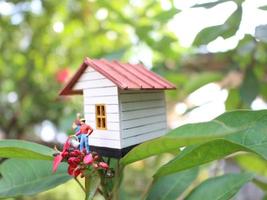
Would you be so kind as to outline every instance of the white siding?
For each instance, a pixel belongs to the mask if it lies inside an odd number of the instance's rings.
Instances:
[[[166,115],[165,100],[164,91],[143,90],[139,91],[124,91],[120,90],[119,93],[120,93],[119,100],[120,104],[121,122],[122,148],[141,143],[148,140],[164,135],[166,132]]]
[[[115,84],[93,69],[88,67],[78,80],[73,89],[82,89],[84,98],[84,112],[86,123],[90,125],[94,130],[92,134],[89,138],[89,144],[95,146],[114,148],[121,149],[120,125],[119,110],[118,93],[118,89]],[[106,110],[107,130],[96,130],[96,122],[95,105],[97,104],[105,104]]]
[[[98,72],[93,69],[92,68],[88,67],[76,83],[73,88],[74,90],[78,90],[89,89],[87,88],[93,89],[107,87],[115,86],[115,84],[111,81]],[[89,71],[88,69],[89,68]]]

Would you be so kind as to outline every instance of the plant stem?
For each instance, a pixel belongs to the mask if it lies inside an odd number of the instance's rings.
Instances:
[[[102,196],[106,199],[104,200],[109,200],[110,198],[109,192],[108,192],[106,183],[105,178],[105,173],[103,173],[100,171],[98,171],[98,172],[100,179],[100,184],[102,188]]]
[[[74,178],[75,180],[84,192],[86,192],[85,188],[84,187],[81,183],[77,178],[77,177]]]
[[[112,192],[112,199],[118,200],[119,198],[119,188],[122,181],[122,174],[124,167],[122,166],[120,166],[120,161],[118,158],[115,171],[114,184]]]

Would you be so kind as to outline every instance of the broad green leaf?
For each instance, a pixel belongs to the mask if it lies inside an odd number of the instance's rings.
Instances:
[[[175,158],[166,164],[161,167],[156,173],[154,176],[157,177],[164,176],[173,173],[192,168],[193,167],[198,166],[202,164],[207,163],[211,161],[220,159],[230,154],[234,153],[238,151],[248,151],[250,150],[241,145],[233,143],[229,141],[221,139],[217,139],[217,140],[210,141],[203,144],[196,145],[190,146],[185,149]]]
[[[235,157],[235,161],[237,162],[241,169],[251,172],[255,173],[261,176],[267,176],[267,161],[260,157],[256,155],[252,154],[243,154]]]
[[[232,112],[232,117],[230,118],[224,118],[224,116],[222,116],[216,119],[224,121],[228,126],[233,127],[238,127],[242,126],[247,128],[237,134],[233,135],[226,136],[225,139],[238,144],[242,145],[256,153],[265,159],[267,159],[267,110],[264,110],[260,111],[243,111],[243,115],[239,119],[239,115],[235,112]]]
[[[267,10],[267,5],[259,7],[259,9],[263,10]]]
[[[156,180],[154,180],[153,184],[148,193],[147,200],[156,200],[154,199],[161,200],[176,200],[191,184],[196,178],[198,173],[198,171],[196,168],[192,169],[177,173],[167,176],[162,177]]]
[[[174,150],[180,147],[186,146],[192,144],[199,143],[222,137],[226,135],[236,133],[242,129],[239,127],[234,129],[225,125],[225,124],[220,121],[216,120],[211,120],[213,121],[208,122],[192,124],[185,125],[177,128],[171,131],[166,135],[156,139],[148,141],[138,146],[133,149],[126,155],[121,159],[121,163],[125,165],[135,161],[143,159],[150,156]],[[227,115],[229,114],[224,114]]]
[[[267,190],[267,183],[261,180],[254,178],[253,181],[254,184],[261,189],[266,192]]]
[[[245,102],[248,107],[257,96],[259,92],[259,84],[257,78],[252,69],[248,69],[250,70],[247,70],[246,74],[240,89],[240,93],[241,99]]]
[[[211,72],[203,72],[205,73],[201,73],[194,76],[184,85],[184,89],[187,94],[188,94],[196,90],[204,85],[209,83],[211,82],[215,82],[221,80],[223,78],[223,74]]]
[[[165,22],[168,21],[173,18],[176,14],[180,12],[178,9],[174,8],[171,9],[166,11],[161,12],[155,16],[154,15],[154,19],[155,19],[161,22]]]
[[[194,40],[193,44],[197,46],[204,44],[208,44],[210,42],[214,41],[217,37],[221,36],[225,39],[231,37],[238,31],[242,16],[242,6],[238,6],[237,10],[226,20],[224,24],[220,25],[212,26],[204,29],[199,32]]]
[[[208,43],[213,41],[219,36],[223,34],[227,29],[227,27],[225,27],[222,25],[218,25],[214,26],[208,27],[200,31],[195,38],[193,44],[197,46],[203,45],[204,44],[208,44]]]
[[[234,110],[238,108],[240,103],[240,97],[239,90],[237,89],[231,89],[229,90],[228,91],[228,95],[227,99],[225,103],[226,109],[228,111]]]
[[[54,153],[54,150],[50,148],[36,143],[20,140],[0,140],[0,157],[9,158],[22,158],[29,159],[48,160],[52,160],[53,158],[52,154]]]
[[[146,142],[136,147],[125,156],[121,161],[124,165],[153,155],[169,151],[182,146],[206,142],[216,139],[226,139],[225,143],[231,145],[230,149],[225,149],[225,151],[217,149],[222,152],[214,152],[214,156],[210,150],[209,154],[213,155],[214,158],[229,154],[229,153],[242,150],[250,151],[256,153],[267,160],[267,113],[266,109],[261,111],[235,111],[226,113],[209,122],[186,125],[173,130],[165,136],[157,139]],[[204,153],[206,148],[205,143],[203,146],[200,145],[194,148],[203,148]],[[196,151],[197,155],[207,156],[207,155],[198,154]],[[203,157],[199,157],[200,163],[202,158]]]
[[[236,194],[240,189],[243,185],[247,183],[253,179],[253,175],[246,173],[242,173],[238,174],[229,174],[213,178],[211,178],[207,180],[202,183],[191,192],[185,199],[188,200],[204,200],[202,199],[209,200],[228,200]]]
[[[206,3],[197,4],[191,7],[195,8],[202,7],[207,8],[211,8],[218,5],[219,4],[230,1],[232,0],[218,0],[218,1]]]
[[[35,160],[13,159],[9,159],[5,161],[0,166],[0,172],[2,176],[0,180],[0,198],[4,198],[25,195],[31,195],[48,190],[62,184],[67,181],[71,178],[67,173],[67,165],[63,163],[60,165],[56,173],[52,174],[52,161]]]
[[[221,36],[225,39],[230,37],[234,35],[236,35],[235,34],[239,28],[241,22],[242,16],[243,11],[242,6],[238,6],[236,10],[227,20],[222,26],[225,27],[226,30],[224,32]]]
[[[188,147],[184,150],[175,158],[160,168],[155,175],[156,177],[165,175],[183,170],[209,162],[215,160],[220,159],[233,153],[241,151],[245,151],[255,153],[263,158],[267,159],[267,144],[267,111],[249,112],[244,112],[242,119],[236,119],[232,119],[231,124],[224,119],[227,125],[231,127],[239,125],[240,126],[244,123],[247,127],[242,131],[232,136],[227,136],[223,139],[219,139],[211,141],[201,144]],[[232,117],[234,118],[235,112]]]

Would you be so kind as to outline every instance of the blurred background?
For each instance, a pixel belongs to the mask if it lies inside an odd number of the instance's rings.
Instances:
[[[119,0],[115,1],[99,0],[63,0],[59,1],[49,0],[0,0],[0,139],[7,139],[15,138],[29,140],[50,146],[64,142],[71,131],[71,124],[77,112],[82,112],[82,98],[78,96],[68,97],[58,97],[59,91],[79,66],[85,57],[113,59],[134,63],[142,62],[149,68],[165,77],[178,86],[176,91],[167,92],[168,112],[168,123],[170,130],[184,124],[210,120],[224,112],[236,109],[267,109],[267,89],[267,0],[145,0]],[[121,191],[122,199],[140,199],[143,193],[149,186],[153,174],[157,168],[171,158],[173,154],[166,154],[135,163],[126,168],[125,176]],[[31,197],[21,197],[16,199],[32,200],[37,199],[74,200],[83,198],[79,187],[71,181],[50,191]],[[209,176],[212,170],[219,171],[226,164],[223,162],[211,163],[208,168],[204,165],[200,175],[200,179]],[[229,159],[229,162],[247,162],[240,157],[239,161]],[[261,196],[260,192],[253,192]],[[263,171],[267,173],[266,166]]]

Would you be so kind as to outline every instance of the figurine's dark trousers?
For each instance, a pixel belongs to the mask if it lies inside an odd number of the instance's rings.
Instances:
[[[81,152],[82,150],[83,152],[84,147],[86,149],[87,155],[90,151],[90,150],[88,142],[88,136],[85,134],[81,134],[80,137],[80,147],[79,147]]]

